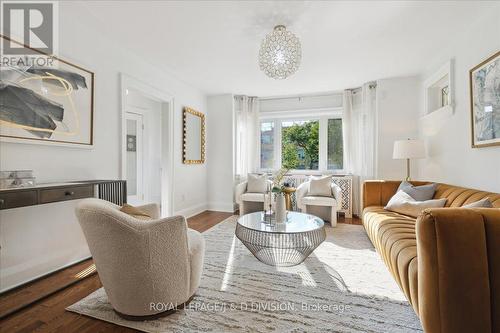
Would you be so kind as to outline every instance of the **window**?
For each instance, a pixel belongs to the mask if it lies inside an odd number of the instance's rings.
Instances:
[[[272,169],[274,165],[274,122],[261,122],[260,146],[260,154],[261,158],[260,167],[263,169]]]
[[[343,170],[343,140],[342,123],[342,119],[328,119],[328,135],[327,133],[328,140],[328,144],[327,151],[328,149],[327,162],[327,170]]]
[[[319,171],[317,172],[343,170],[344,150],[343,143],[342,118],[332,118],[323,116],[315,119],[282,119],[262,120],[261,124],[260,143],[261,169],[266,170],[277,169],[283,166],[297,171],[304,170]]]
[[[287,168],[301,170],[318,170],[319,154],[319,121],[283,121],[281,124],[281,137],[282,141],[281,152],[281,156],[282,166]]]

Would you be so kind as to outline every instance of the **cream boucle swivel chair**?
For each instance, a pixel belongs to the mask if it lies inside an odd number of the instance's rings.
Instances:
[[[188,228],[185,218],[181,216],[160,218],[158,205],[153,204],[137,207],[153,218],[148,220],[137,219],[120,211],[120,207],[109,202],[97,199],[84,199],[77,205],[76,214],[87,241],[101,281],[111,304],[117,313],[126,319],[139,320],[149,319],[174,312],[171,305],[181,306],[190,300],[200,284],[204,255],[204,239],[200,233]]]

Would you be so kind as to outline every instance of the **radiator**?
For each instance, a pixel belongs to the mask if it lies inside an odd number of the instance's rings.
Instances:
[[[353,210],[353,180],[351,175],[336,175],[332,177],[332,181],[341,188],[342,196],[342,207],[338,210],[341,214],[342,212],[346,218],[352,218]],[[284,182],[289,183],[290,186],[296,188],[308,179],[310,175],[285,175]],[[297,211],[296,197],[294,192],[292,195],[292,201],[293,209]]]

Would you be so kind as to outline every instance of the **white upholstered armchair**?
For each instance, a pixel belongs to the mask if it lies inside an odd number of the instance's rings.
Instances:
[[[112,306],[119,315],[130,320],[142,320],[152,318],[173,312],[161,307],[152,307],[151,304],[167,305],[172,304],[182,305],[190,300],[200,284],[204,255],[204,239],[200,233],[188,228],[185,218],[181,216],[160,218],[158,205],[154,204],[137,207],[152,218],[147,220],[137,219],[121,211],[119,207],[109,202],[97,199],[85,199],[77,205],[76,214],[87,241],[101,281]]]
[[[299,185],[296,191],[296,197],[297,207],[303,212],[320,217],[324,220],[330,222],[332,227],[335,227],[337,223],[337,213],[338,207],[341,207],[342,203],[342,196],[340,187],[332,182],[328,185],[330,190],[322,195],[318,195],[311,193],[310,188],[311,180],[309,180]]]
[[[265,193],[257,192],[247,192],[247,180],[237,185],[235,189],[235,200],[239,207],[239,211],[240,215],[244,215],[253,212],[261,211],[265,210],[265,207],[269,205],[269,195]],[[270,186],[272,185],[272,181],[268,180],[265,182]]]

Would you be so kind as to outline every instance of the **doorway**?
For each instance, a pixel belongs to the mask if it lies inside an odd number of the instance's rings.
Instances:
[[[126,179],[127,181],[127,202],[132,205],[139,205],[143,203],[145,199],[144,194],[144,175],[143,171],[144,167],[143,152],[144,148],[143,139],[143,115],[130,112],[126,112],[126,139],[127,145],[126,149],[127,171]]]
[[[172,96],[122,74],[122,155],[121,178],[127,180],[127,200],[132,205],[140,205],[150,203],[160,204],[162,216],[172,216],[173,204],[173,116],[172,112],[173,102]]]

